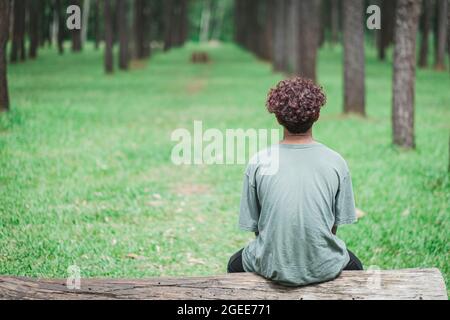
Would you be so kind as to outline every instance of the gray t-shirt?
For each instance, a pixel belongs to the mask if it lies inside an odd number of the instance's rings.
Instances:
[[[251,160],[246,170],[241,201],[239,223],[241,229],[254,232],[260,232],[258,236],[245,247],[243,253],[243,267],[248,272],[255,272],[267,278],[286,285],[296,286],[325,281],[337,277],[350,260],[345,243],[331,232],[333,225],[348,224],[356,221],[355,207],[350,174],[345,160],[336,152],[319,143],[310,144],[281,144],[275,145],[260,153]],[[269,158],[269,162],[276,161],[278,170],[264,173]]]

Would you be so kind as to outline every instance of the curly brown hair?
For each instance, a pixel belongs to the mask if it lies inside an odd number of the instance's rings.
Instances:
[[[295,134],[304,133],[310,129],[314,122],[318,120],[321,107],[325,105],[326,101],[326,97],[323,91],[323,88],[313,83],[311,80],[298,77],[280,81],[277,86],[269,91],[266,106],[270,113],[274,113],[279,123],[283,126],[290,132]]]

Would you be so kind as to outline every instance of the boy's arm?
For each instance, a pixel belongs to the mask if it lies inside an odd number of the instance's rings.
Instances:
[[[249,175],[245,174],[244,176],[243,187],[242,195],[240,204],[239,227],[243,230],[254,232],[255,234],[259,232],[258,228],[258,224],[260,211],[260,207],[256,189],[256,187],[253,183],[249,181],[250,179]]]
[[[346,175],[340,182],[339,189],[335,197],[335,206],[334,210],[335,218],[333,230],[336,226],[344,224],[350,224],[356,222],[356,212],[351,177],[348,171]],[[336,227],[335,232],[338,231]]]

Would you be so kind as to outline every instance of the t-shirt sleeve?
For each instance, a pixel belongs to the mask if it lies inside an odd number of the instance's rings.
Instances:
[[[348,171],[340,182],[338,191],[335,198],[335,225],[349,224],[353,223],[357,220],[356,215],[355,204],[350,173]]]
[[[250,182],[251,176],[247,172],[244,176],[242,195],[240,205],[239,226],[242,230],[254,232],[258,232],[258,223],[260,212],[260,207],[255,184],[251,180]]]

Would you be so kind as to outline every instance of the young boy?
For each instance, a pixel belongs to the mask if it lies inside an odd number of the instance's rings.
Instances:
[[[311,81],[299,77],[282,81],[268,93],[267,108],[270,113],[274,113],[278,121],[284,128],[284,138],[280,143],[271,147],[271,161],[278,161],[278,170],[272,174],[263,174],[261,161],[250,161],[245,173],[240,210],[239,224],[241,229],[256,233],[256,238],[231,257],[228,266],[228,272],[256,272],[264,277],[285,285],[296,286],[326,281],[336,278],[342,270],[362,270],[362,265],[356,256],[346,249],[345,243],[336,236],[337,225],[350,224],[356,221],[355,207],[350,174],[346,162],[340,155],[312,138],[312,125],[318,120],[321,108],[327,101],[321,87],[317,86]]]

